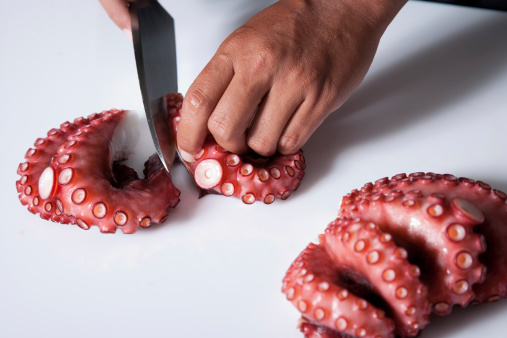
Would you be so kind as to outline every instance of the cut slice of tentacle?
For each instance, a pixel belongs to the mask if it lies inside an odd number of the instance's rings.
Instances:
[[[450,313],[453,305],[458,304],[464,307],[472,300],[475,295],[471,286],[482,281],[485,276],[484,265],[479,262],[479,254],[485,251],[484,237],[473,232],[474,226],[479,225],[484,217],[480,211],[469,207],[470,211],[474,213],[474,218],[466,217],[446,200],[445,196],[440,194],[432,194],[426,197],[422,193],[410,192],[405,193],[400,190],[391,190],[385,194],[382,192],[372,193],[364,191],[355,191],[353,201],[350,195],[345,197],[338,215],[352,217],[360,217],[364,220],[373,221],[385,232],[390,234],[395,242],[408,251],[408,259],[421,268],[421,279],[429,288],[428,298],[433,305],[434,312],[439,315],[446,315]],[[465,204],[464,200],[455,197],[452,201],[461,205]]]
[[[492,188],[489,184],[462,177],[458,178],[448,174],[443,175],[439,174],[418,172],[409,175],[401,174],[394,176],[390,179],[383,178],[362,188],[373,193],[380,191],[385,192],[396,190],[406,192],[415,191],[427,196],[435,193],[444,195],[447,201],[463,218],[483,222],[476,230],[485,237],[487,249],[480,257],[487,269],[486,277],[484,281],[473,286],[476,295],[473,302],[478,303],[493,301],[507,297],[507,248],[505,244],[507,240],[507,194],[499,190]]]
[[[146,167],[151,169],[147,179],[136,179],[132,172],[122,167],[117,168],[121,173],[122,179],[118,179],[113,170],[113,161],[122,159],[127,152],[125,147],[120,146],[111,141],[119,135],[121,143],[130,139],[117,130],[129,118],[127,111],[114,110],[103,113],[102,117],[94,120],[88,125],[79,129],[76,133],[69,136],[67,141],[58,148],[57,155],[52,165],[55,172],[56,187],[52,195],[61,201],[63,211],[76,217],[76,224],[84,229],[88,229],[93,225],[97,225],[101,232],[115,232],[118,227],[125,233],[133,233],[140,227],[147,227],[154,223],[163,223],[167,216],[167,209],[175,206],[179,200],[179,191],[173,186],[170,176],[161,165],[148,163]],[[158,157],[154,156],[149,161],[157,161]],[[69,160],[60,161],[61,157]]]
[[[357,219],[340,218],[330,224],[318,245],[310,244],[294,262],[287,272],[282,290],[290,301],[301,311],[305,319],[315,325],[324,326],[335,331],[355,337],[394,337],[394,323],[396,323],[396,334],[404,336],[414,336],[427,324],[430,311],[426,287],[418,280],[419,272],[417,267],[409,263],[403,249],[397,247],[388,234],[384,233],[372,222],[365,222]],[[315,333],[314,327],[306,325],[307,329]],[[319,334],[326,330],[318,330]]]
[[[63,214],[58,200],[49,198],[55,188],[54,171],[50,166],[52,160],[56,153],[58,147],[67,140],[67,137],[79,128],[88,124],[93,120],[99,117],[99,114],[93,114],[86,118],[81,117],[71,122],[66,122],[60,125],[60,128],[56,128],[52,129],[47,133],[47,137],[37,139],[34,144],[34,148],[30,148],[25,155],[26,162],[20,164],[17,172],[21,177],[16,183],[16,185],[20,200],[23,205],[27,205],[29,211],[35,214],[39,213],[42,219],[50,219],[57,222],[68,223],[72,221],[74,217],[68,217]]]
[[[237,197],[245,203],[250,204],[260,200],[269,205],[277,198],[284,200],[288,198],[293,191],[297,190],[304,175],[305,161],[302,150],[292,155],[285,155],[277,154],[272,157],[267,158],[256,155],[240,155],[229,152],[218,145],[210,134],[205,141],[203,148],[195,157],[195,162],[188,162],[182,161],[200,189],[204,191],[200,194],[211,193]],[[175,143],[177,130],[180,118],[182,98],[181,94],[171,94],[166,96],[168,119]]]

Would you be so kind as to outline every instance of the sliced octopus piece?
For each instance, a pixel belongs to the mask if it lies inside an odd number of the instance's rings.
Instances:
[[[476,211],[476,218],[465,217],[461,211],[451,206],[441,194],[433,194],[426,196],[420,193],[412,192],[404,193],[399,190],[392,190],[386,196],[383,192],[358,194],[351,203],[350,197],[345,197],[339,215],[351,217],[360,217],[364,220],[373,221],[385,232],[391,234],[394,240],[398,245],[407,249],[409,260],[421,268],[421,279],[429,288],[428,297],[436,314],[443,315],[450,313],[453,305],[458,304],[464,307],[470,303],[475,295],[472,286],[483,281],[486,273],[484,266],[479,260],[479,254],[485,251],[484,237],[473,232],[475,226],[481,223],[480,218],[480,211]]]
[[[209,193],[233,196],[240,199],[247,204],[251,204],[257,201],[262,201],[267,204],[272,204],[276,198],[286,200],[293,191],[297,190],[304,175],[305,161],[302,150],[292,155],[285,155],[277,154],[268,158],[255,155],[240,155],[229,152],[218,145],[211,135],[206,139],[202,149],[195,157],[195,162],[188,162],[182,161],[200,189],[202,195]],[[178,124],[180,119],[182,96],[178,94],[168,94],[166,98],[169,124],[175,142]]]
[[[134,113],[122,110],[112,110],[103,113],[97,118],[68,137],[67,141],[58,148],[57,155],[52,165],[53,170],[46,183],[51,191],[51,197],[59,200],[64,213],[75,217],[75,223],[83,229],[87,229],[96,224],[101,232],[114,232],[119,228],[124,233],[133,233],[140,227],[148,227],[156,223],[163,223],[168,215],[168,209],[174,207],[179,201],[179,190],[174,187],[170,177],[156,157],[152,157],[147,164],[149,173],[147,179],[139,179],[131,170],[121,166],[115,169],[114,162],[125,158],[130,147],[128,143],[133,137],[128,127],[129,118],[133,118]],[[118,180],[118,176],[124,177]]]
[[[462,177],[458,178],[450,174],[443,175],[439,174],[418,172],[409,175],[401,174],[395,176],[390,179],[386,178],[377,181],[368,188],[371,192],[392,190],[415,191],[427,195],[435,193],[444,195],[448,203],[465,217],[482,221],[482,224],[475,230],[485,237],[487,249],[479,258],[487,268],[486,278],[483,282],[474,285],[475,297],[473,303],[491,302],[507,297],[507,244],[507,207],[506,203],[507,194],[499,190],[492,188],[490,184]]]
[[[28,210],[35,214],[39,214],[44,219],[62,223],[67,223],[75,221],[73,217],[64,215],[58,200],[54,198],[50,198],[48,191],[40,191],[39,188],[40,177],[44,181],[47,176],[51,176],[51,169],[48,169],[56,153],[59,146],[66,141],[68,136],[73,133],[79,128],[88,124],[101,115],[93,114],[86,118],[78,118],[71,122],[62,123],[59,128],[54,128],[50,130],[45,138],[38,138],[34,144],[34,148],[29,148],[25,155],[26,161],[18,166],[18,173],[21,177],[16,183],[17,190],[19,194],[19,198],[22,204],[27,206]]]
[[[344,218],[340,218],[330,224],[324,235],[320,236],[320,244],[310,244],[293,263],[287,272],[282,290],[290,301],[299,309],[306,321],[318,326],[323,326],[346,335],[361,337],[394,337],[395,333],[402,336],[414,336],[427,324],[430,311],[426,287],[419,281],[419,267],[410,264],[406,258],[406,251],[396,246],[389,234],[383,233],[374,223]],[[306,324],[307,330],[316,331]],[[327,330],[318,330],[319,334]]]

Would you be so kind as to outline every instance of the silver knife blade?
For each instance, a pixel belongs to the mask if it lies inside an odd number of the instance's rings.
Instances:
[[[178,93],[175,34],[174,20],[156,0],[138,0],[129,4],[134,48],[136,63],[143,102],[150,130],[157,153],[167,171],[171,169],[175,156],[175,147],[171,138],[167,120],[164,96],[169,93]]]

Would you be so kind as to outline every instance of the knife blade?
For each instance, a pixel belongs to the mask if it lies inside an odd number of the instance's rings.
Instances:
[[[174,21],[170,14],[155,0],[137,0],[129,4],[135,58],[144,107],[149,127],[157,153],[167,171],[171,169],[175,156],[175,147],[171,137],[167,120],[164,96],[169,93],[178,93],[177,78],[176,47]]]

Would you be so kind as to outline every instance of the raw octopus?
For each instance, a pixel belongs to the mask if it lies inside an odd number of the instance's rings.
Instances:
[[[136,113],[114,109],[64,123],[58,128],[51,129],[45,138],[35,140],[34,148],[30,148],[25,155],[26,162],[21,163],[18,168],[19,179],[16,184],[21,203],[27,206],[29,211],[40,216],[44,219],[65,224],[72,223],[86,230],[96,224],[100,231],[106,233],[115,232],[119,228],[124,233],[134,233],[140,226],[145,228],[157,223],[163,223],[168,216],[168,210],[178,205],[180,192],[172,183],[171,178],[156,155],[151,156],[145,164],[145,179],[139,179],[136,171],[120,163],[126,159],[136,137],[136,132],[129,121],[134,119]],[[292,155],[277,155],[267,158],[250,155],[241,156],[226,151],[218,145],[212,137],[208,137],[202,151],[196,157],[196,163],[184,163],[200,189],[201,196],[210,192],[239,198],[248,205],[260,199],[268,205],[277,198],[286,199],[297,189],[304,175],[305,161],[302,150]],[[172,136],[176,141],[176,133],[183,97],[179,94],[170,94],[165,97]]]
[[[323,234],[319,236],[319,244],[310,243],[291,265],[284,278],[282,290],[288,299],[302,314],[300,329],[308,338],[373,337],[414,337],[429,323],[430,314],[441,316],[449,314],[455,305],[465,307],[471,304],[496,301],[507,296],[507,195],[483,182],[432,173],[414,173],[409,175],[401,174],[366,184],[359,190],[354,190],[343,198],[337,219],[330,223]]]
[[[189,172],[194,178],[197,185],[201,189],[201,194],[212,193],[240,198],[245,204],[251,204],[257,201],[262,201],[267,204],[273,203],[276,198],[287,199],[293,191],[297,190],[304,175],[305,161],[302,150],[292,155],[284,155],[278,154],[268,158],[253,154],[249,155],[240,155],[229,152],[218,145],[210,134],[206,140],[202,150],[195,157],[195,162],[186,162],[182,160]],[[179,94],[171,94],[166,96],[169,126],[176,144],[176,135],[180,116],[183,97]]]
[[[47,137],[37,139],[33,147],[25,154],[26,162],[19,164],[18,173],[21,177],[16,183],[21,203],[28,206],[28,210],[35,214],[39,213],[43,219],[49,219],[55,222],[76,224],[83,229],[88,229],[93,225],[97,225],[100,231],[106,233],[114,232],[119,228],[124,233],[133,233],[140,227],[148,227],[156,223],[163,223],[168,215],[167,210],[176,206],[179,201],[180,192],[172,183],[170,175],[165,170],[157,156],[152,156],[145,164],[145,179],[139,179],[137,173],[119,162],[126,158],[130,142],[135,138],[135,131],[129,129],[126,122],[136,115],[132,112],[121,110],[110,110],[71,122],[64,122],[59,129],[50,130]]]

